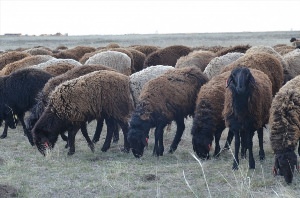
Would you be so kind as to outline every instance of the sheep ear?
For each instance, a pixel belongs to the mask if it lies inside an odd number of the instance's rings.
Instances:
[[[232,75],[230,75],[226,82],[226,88],[228,88],[230,84],[233,80],[233,79]]]

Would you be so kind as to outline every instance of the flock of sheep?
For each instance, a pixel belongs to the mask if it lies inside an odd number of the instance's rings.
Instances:
[[[53,147],[60,136],[65,141],[69,156],[75,153],[75,136],[80,129],[91,150],[94,151],[94,145],[99,139],[105,120],[108,131],[101,151],[108,151],[110,144],[119,140],[119,130],[122,130],[124,138],[124,152],[131,151],[136,158],[142,157],[144,149],[148,144],[150,128],[155,128],[155,142],[153,154],[161,157],[164,152],[163,136],[165,127],[175,120],[177,127],[175,136],[168,152],[173,153],[177,149],[185,127],[184,119],[188,116],[193,116],[192,135],[192,146],[197,155],[202,159],[208,159],[213,140],[215,144],[214,156],[219,156],[221,149],[219,142],[223,130],[228,126],[229,132],[224,149],[228,149],[234,137],[235,151],[232,169],[239,169],[239,150],[244,158],[249,151],[249,169],[255,169],[255,163],[253,155],[253,137],[256,130],[258,135],[260,161],[265,158],[263,143],[263,127],[270,123],[270,134],[271,146],[275,154],[274,175],[283,175],[287,184],[292,182],[294,170],[298,168],[295,150],[300,137],[300,50],[288,45],[260,46],[239,45],[228,47],[216,46],[191,48],[187,46],[177,45],[161,48],[157,46],[135,45],[137,46],[121,47],[115,43],[99,48],[80,46],[69,49],[62,45],[53,50],[40,46],[34,48],[10,50],[0,54],[0,121],[5,123],[3,132],[0,138],[6,138],[8,127],[14,129],[20,121],[31,145],[35,145],[44,156]],[[92,141],[89,137],[86,124],[93,120],[97,120],[97,125]],[[300,146],[297,153],[300,155]]]

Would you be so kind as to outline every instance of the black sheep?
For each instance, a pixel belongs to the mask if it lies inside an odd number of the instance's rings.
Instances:
[[[38,92],[43,88],[45,84],[52,76],[48,73],[44,71],[39,69],[29,68],[25,68],[12,73],[12,74],[0,78],[0,123],[2,124],[3,121],[5,121],[5,125],[3,133],[0,138],[5,138],[7,135],[7,131],[8,127],[12,128],[12,129],[16,128],[16,120],[15,116],[17,116],[21,123],[23,127],[24,131],[28,138],[30,143],[33,145],[33,142],[31,134],[26,128],[24,121],[24,116],[25,112],[29,110],[36,102],[35,98]]]

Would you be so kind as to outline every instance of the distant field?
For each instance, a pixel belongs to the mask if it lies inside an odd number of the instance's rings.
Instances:
[[[65,143],[59,138],[57,144],[49,157],[43,157],[37,149],[29,144],[27,138],[23,136],[23,131],[20,125],[16,130],[9,129],[7,139],[0,139],[0,197],[4,194],[1,190],[1,185],[8,185],[16,189],[18,197],[26,197],[59,198],[66,197],[75,198],[80,197],[95,198],[118,197],[218,197],[256,198],[279,197],[299,197],[300,191],[299,187],[300,183],[299,173],[295,173],[293,184],[287,185],[282,177],[273,177],[272,173],[273,163],[273,154],[270,147],[268,130],[264,130],[264,143],[266,158],[263,162],[259,162],[257,135],[254,136],[254,147],[253,151],[256,163],[256,170],[248,170],[248,160],[240,160],[241,165],[238,171],[231,171],[233,159],[231,151],[223,151],[218,159],[213,158],[207,161],[201,161],[201,165],[192,157],[193,151],[191,141],[191,134],[192,118],[185,120],[186,126],[182,139],[175,153],[171,154],[166,153],[160,158],[152,156],[152,152],[154,141],[154,134],[150,133],[149,146],[141,159],[136,159],[131,153],[127,154],[121,152],[123,136],[121,132],[119,144],[113,144],[109,150],[104,153],[100,150],[103,144],[106,133],[106,125],[101,135],[101,140],[95,146],[95,153],[91,152],[80,132],[76,135],[76,153],[72,156],[67,156],[67,151],[64,147]],[[226,46],[241,44],[262,45],[290,44],[290,37],[300,37],[300,32],[293,31],[289,32],[233,33],[198,34],[148,35],[102,36],[36,37],[7,37],[1,36],[0,50],[15,49],[21,47],[45,46],[51,48],[63,45],[70,47],[81,45],[100,47],[112,42],[125,46],[141,44],[164,46],[179,44],[190,46],[213,46],[217,45]],[[164,141],[165,151],[169,149],[177,126],[173,124],[170,131],[165,130]],[[91,138],[95,129],[95,122],[88,124],[88,130]],[[223,148],[227,132],[225,130],[220,143]],[[0,135],[4,128],[0,127]],[[211,154],[215,149],[213,144]]]
[[[44,46],[52,49],[60,45],[64,45],[70,48],[75,46],[82,45],[97,47],[104,46],[112,42],[117,43],[122,46],[136,45],[140,44],[149,45],[157,45],[163,47],[178,44],[194,47],[201,46],[213,46],[217,45],[226,46],[242,44],[259,45],[265,45],[272,46],[278,44],[290,44],[289,40],[292,37],[300,38],[300,31],[287,31],[285,32],[253,32],[231,33],[206,33],[184,34],[153,34],[141,35],[137,34],[123,35],[104,35],[82,36],[22,36],[18,37],[6,36],[0,36],[0,50],[15,49],[21,47],[27,48],[37,46]]]

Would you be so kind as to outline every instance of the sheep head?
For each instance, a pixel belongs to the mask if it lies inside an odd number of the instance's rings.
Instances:
[[[202,139],[198,137],[193,137],[192,142],[193,146],[193,150],[195,151],[199,158],[204,159],[202,160],[209,159],[210,155],[209,157],[209,153],[211,148],[211,143],[213,142],[205,138],[205,140]]]
[[[296,41],[296,38],[292,37],[290,40],[290,42],[292,42]]]
[[[254,86],[255,86],[255,80],[249,69],[246,67],[241,67],[243,66],[233,69],[232,71],[228,79],[227,78],[227,83],[226,87],[229,87],[233,93],[239,94],[239,95],[243,94],[247,94],[250,90],[249,87]]]
[[[287,152],[276,154],[275,159],[275,163],[273,171],[274,176],[279,175],[284,176],[286,183],[290,184],[292,181],[295,168],[298,169],[297,157],[294,151],[287,151]]]

